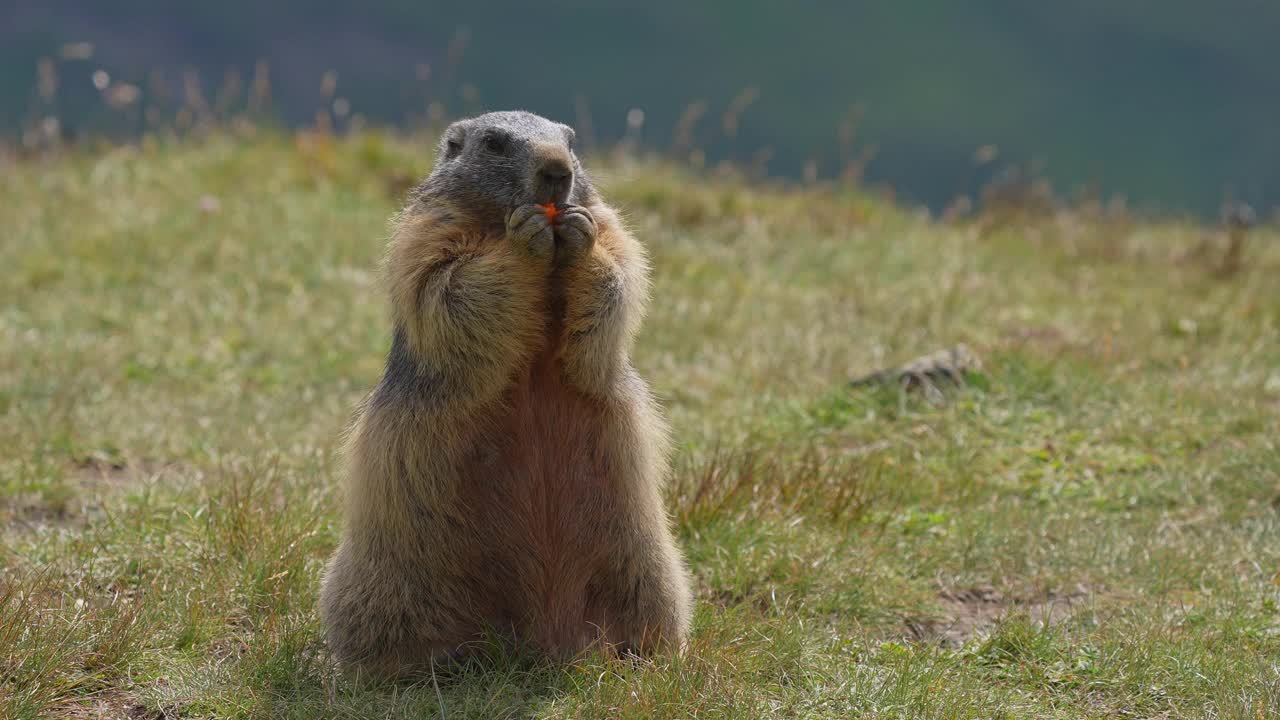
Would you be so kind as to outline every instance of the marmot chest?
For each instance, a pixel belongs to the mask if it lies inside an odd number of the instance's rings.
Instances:
[[[500,425],[503,429],[505,450],[503,460],[517,484],[531,483],[543,491],[577,493],[600,487],[605,469],[600,452],[604,414],[602,405],[575,388],[564,379],[551,351],[546,351],[536,358],[527,370],[516,378],[509,390]],[[561,497],[567,502],[573,498]]]

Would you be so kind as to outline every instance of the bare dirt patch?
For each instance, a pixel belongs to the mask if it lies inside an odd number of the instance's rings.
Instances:
[[[178,470],[181,466],[176,463],[146,459],[134,460],[117,460],[98,455],[91,455],[73,461],[75,478],[83,484],[116,485],[141,480],[148,480],[170,471]]]
[[[990,587],[981,587],[940,591],[936,600],[942,610],[941,615],[925,619],[911,619],[906,622],[914,640],[933,643],[952,648],[960,647],[973,638],[986,636],[1008,616],[1020,614],[1039,626],[1055,625],[1069,618],[1089,597],[1088,590],[1078,585],[1073,591],[1060,593],[1052,592],[1039,597],[1020,598],[1006,595]]]
[[[96,693],[79,701],[51,709],[49,717],[70,720],[151,720],[158,716],[149,712],[146,707],[131,700],[125,693],[112,689]]]
[[[15,526],[36,529],[47,526],[77,527],[82,526],[101,514],[108,499],[168,475],[182,472],[183,466],[177,463],[146,459],[131,460],[115,459],[96,454],[71,460],[67,469],[60,478],[51,481],[43,490],[18,494],[0,504],[0,517],[9,517]]]

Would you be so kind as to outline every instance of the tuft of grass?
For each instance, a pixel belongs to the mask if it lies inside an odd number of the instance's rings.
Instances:
[[[652,253],[655,297],[634,361],[666,403],[679,442],[667,499],[698,588],[694,636],[684,653],[636,662],[592,655],[564,665],[496,652],[412,683],[379,685],[340,675],[328,655],[314,607],[320,571],[337,538],[340,436],[353,408],[379,375],[389,336],[376,270],[389,217],[424,166],[425,138],[258,131],[67,152],[17,162],[0,179],[0,296],[0,596],[0,717],[652,718],[861,717],[914,718],[1271,717],[1280,707],[1280,447],[1280,232],[1256,226],[1234,272],[1223,275],[1198,226],[1031,203],[994,203],[971,218],[937,221],[846,186],[784,187],[633,158],[599,159],[597,175]],[[983,358],[983,373],[939,396],[849,385],[850,379],[962,341]]]

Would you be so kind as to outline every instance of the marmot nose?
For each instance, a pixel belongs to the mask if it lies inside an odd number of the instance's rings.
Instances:
[[[547,160],[539,169],[538,174],[539,180],[543,183],[551,187],[558,188],[569,183],[572,177],[572,171],[564,161],[559,159]]]

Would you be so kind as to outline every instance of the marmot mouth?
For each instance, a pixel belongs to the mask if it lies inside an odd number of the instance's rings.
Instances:
[[[523,204],[529,204],[546,205],[548,204],[561,205],[568,203],[570,194],[567,190],[566,192],[542,192],[532,193]]]

